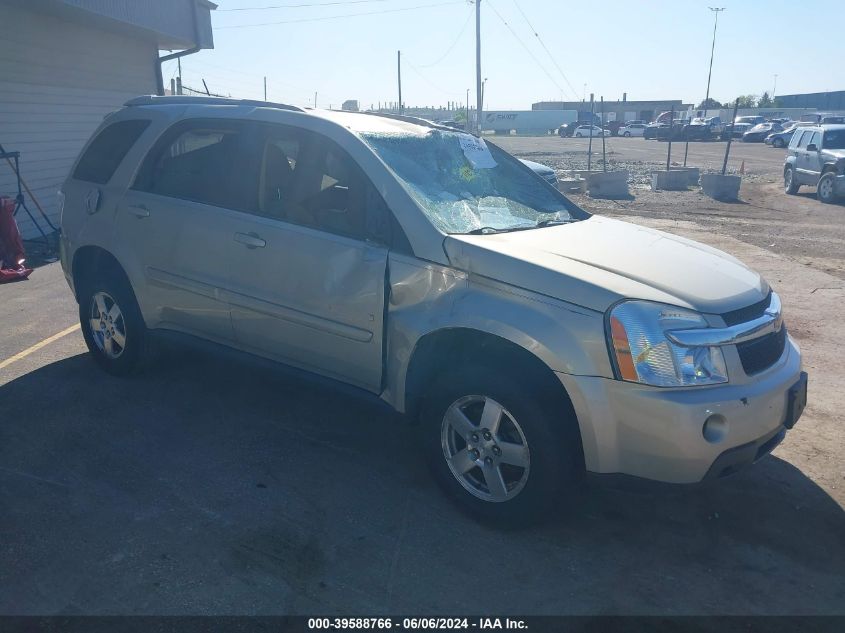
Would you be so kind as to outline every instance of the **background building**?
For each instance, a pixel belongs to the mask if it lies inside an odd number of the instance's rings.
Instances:
[[[606,122],[619,121],[642,120],[648,122],[652,121],[659,114],[673,109],[680,114],[675,118],[685,118],[679,113],[685,113],[692,108],[694,104],[685,104],[680,100],[630,101],[623,97],[622,101],[604,101],[604,117]],[[590,101],[544,101],[531,104],[533,110],[573,110],[590,113]],[[594,106],[596,115],[600,113],[601,104],[597,99]],[[579,117],[579,120],[588,120],[589,117],[583,119]]]
[[[0,24],[4,25],[0,43],[0,142],[6,151],[19,151],[21,155],[21,173],[47,213],[57,224],[56,193],[83,145],[106,114],[117,109],[129,98],[142,94],[163,93],[158,59],[160,50],[213,48],[210,14],[215,5],[203,0],[0,0]],[[12,196],[15,192],[13,170],[0,159],[0,193]],[[39,234],[21,211],[17,217],[24,238]],[[27,204],[36,213],[34,205]]]
[[[845,111],[845,89],[840,91],[798,94],[788,95],[777,95],[776,99],[779,105],[784,108],[797,108],[814,109],[820,111]]]

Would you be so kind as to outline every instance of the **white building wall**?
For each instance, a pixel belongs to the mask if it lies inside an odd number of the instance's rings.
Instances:
[[[56,193],[82,147],[106,114],[119,108],[127,99],[140,94],[154,94],[156,90],[155,61],[158,51],[154,39],[142,39],[62,19],[48,14],[0,4],[0,23],[4,26],[0,44],[0,142],[6,151],[19,151],[21,155],[21,174],[54,224],[58,225]],[[15,195],[14,173],[4,160],[0,160],[0,195]],[[22,209],[16,217],[24,237],[33,237],[39,234]],[[27,204],[38,220],[41,216],[28,196]]]

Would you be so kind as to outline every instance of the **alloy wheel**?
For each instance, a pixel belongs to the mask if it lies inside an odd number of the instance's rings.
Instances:
[[[120,308],[115,300],[108,294],[104,292],[96,292],[92,297],[90,311],[89,326],[93,340],[98,349],[108,358],[113,360],[119,358],[126,348],[126,327],[124,318]]]
[[[452,474],[465,489],[476,497],[485,501],[496,502],[508,501],[520,493],[528,480],[530,465],[530,452],[524,432],[514,416],[499,403],[489,397],[481,395],[469,395],[456,400],[445,412],[441,427],[441,441],[443,453]]]
[[[822,178],[819,182],[817,192],[819,198],[823,201],[828,201],[832,200],[834,193],[834,186],[833,182],[831,178]]]

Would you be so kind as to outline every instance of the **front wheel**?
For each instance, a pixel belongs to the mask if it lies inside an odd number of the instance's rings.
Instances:
[[[581,138],[583,135],[580,133],[576,133],[576,137]]]
[[[835,182],[836,174],[833,172],[824,173],[817,184],[817,198],[822,202],[828,204],[834,203],[836,199],[835,186]]]
[[[460,371],[449,371],[442,375],[435,386],[434,395],[423,409],[423,427],[427,456],[435,478],[441,486],[463,509],[480,518],[508,525],[532,523],[550,514],[565,502],[564,492],[580,470],[580,438],[575,430],[578,425],[559,410],[552,415],[542,393],[533,385],[502,372],[480,367],[462,367]]]
[[[117,376],[127,375],[137,370],[147,356],[149,344],[147,330],[133,293],[127,281],[114,277],[106,276],[98,279],[86,280],[82,286],[79,299],[79,317],[84,340],[94,360],[104,371]]]
[[[793,195],[797,193],[800,185],[796,181],[794,169],[791,167],[787,167],[784,172],[784,189],[787,194]]]

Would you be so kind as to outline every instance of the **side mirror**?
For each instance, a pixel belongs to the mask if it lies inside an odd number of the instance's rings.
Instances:
[[[818,151],[816,144],[812,143],[811,143],[806,147],[806,151],[811,151],[809,152]]]

